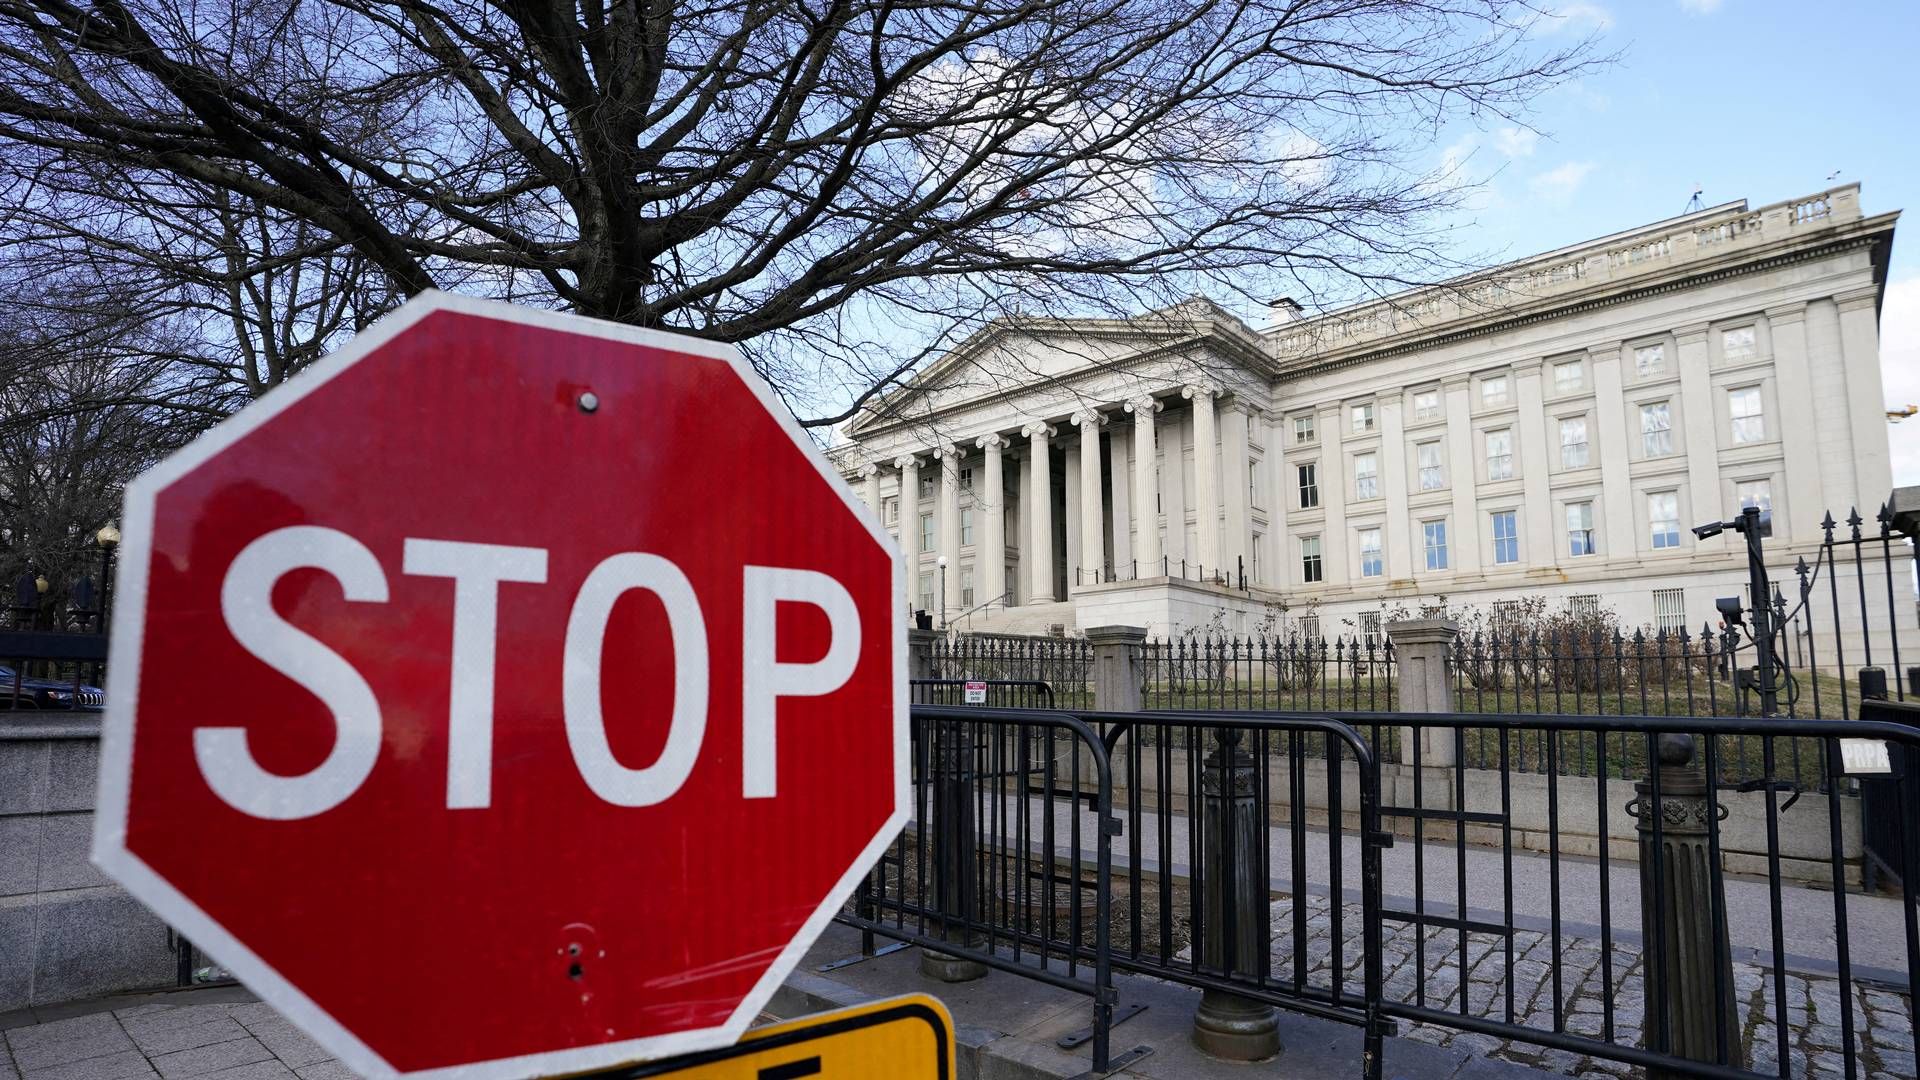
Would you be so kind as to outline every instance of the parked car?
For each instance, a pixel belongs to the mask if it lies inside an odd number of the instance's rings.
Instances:
[[[73,710],[98,711],[104,706],[104,690],[83,683],[77,687],[71,682],[20,675],[11,667],[0,665],[0,709]]]

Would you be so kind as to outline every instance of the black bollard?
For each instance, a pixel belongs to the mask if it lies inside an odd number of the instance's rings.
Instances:
[[[1238,729],[1220,728],[1213,731],[1215,745],[1201,769],[1202,903],[1201,967],[1209,973],[1258,978],[1270,947],[1270,910],[1267,883],[1261,871],[1260,851],[1266,842],[1257,799],[1256,764]],[[1219,1058],[1253,1062],[1273,1057],[1282,1050],[1274,1007],[1230,992],[1210,989],[1204,991],[1193,1022],[1193,1040],[1199,1048]]]

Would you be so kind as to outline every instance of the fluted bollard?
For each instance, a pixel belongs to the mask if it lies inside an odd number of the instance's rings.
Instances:
[[[942,938],[963,946],[975,942],[976,838],[974,817],[975,773],[969,725],[961,721],[941,720],[931,727],[937,734],[931,752],[933,791],[932,826],[934,846],[931,861],[934,894],[943,917]],[[982,978],[988,971],[981,963],[922,947],[919,967],[923,974],[949,983]]]
[[[1727,1063],[1744,1068],[1745,1056],[1735,1010],[1721,868],[1714,862],[1709,844],[1710,812],[1707,777],[1694,762],[1694,737],[1678,733],[1657,736],[1659,804],[1655,807],[1651,777],[1636,784],[1635,814],[1639,840],[1643,933],[1646,955],[1643,1032],[1647,1048],[1658,1049],[1663,1016],[1669,1054],[1695,1061],[1716,1062],[1724,1046]],[[1648,1080],[1680,1080],[1678,1074],[1652,1068]]]
[[[1202,766],[1202,967],[1209,972],[1255,976],[1262,970],[1270,945],[1270,914],[1267,883],[1261,871],[1260,853],[1266,840],[1257,799],[1256,763],[1239,729],[1220,728],[1213,731],[1214,748]],[[1282,1050],[1274,1007],[1227,991],[1205,990],[1193,1021],[1193,1041],[1212,1056],[1233,1060],[1254,1061],[1272,1057]]]

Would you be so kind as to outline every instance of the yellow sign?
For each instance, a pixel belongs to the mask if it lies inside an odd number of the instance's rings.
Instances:
[[[878,1001],[750,1030],[736,1046],[650,1063],[624,1075],[635,1077],[661,1077],[682,1080],[955,1080],[953,1023],[945,1007],[932,996],[917,994]]]

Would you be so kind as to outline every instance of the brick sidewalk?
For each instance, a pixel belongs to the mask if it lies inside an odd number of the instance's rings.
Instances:
[[[264,1003],[240,1000],[207,1001],[209,997],[232,998],[244,995],[225,989],[159,995],[125,1007],[10,1028],[0,1034],[0,1080],[143,1080],[147,1078],[229,1080],[352,1080],[356,1076]]]

